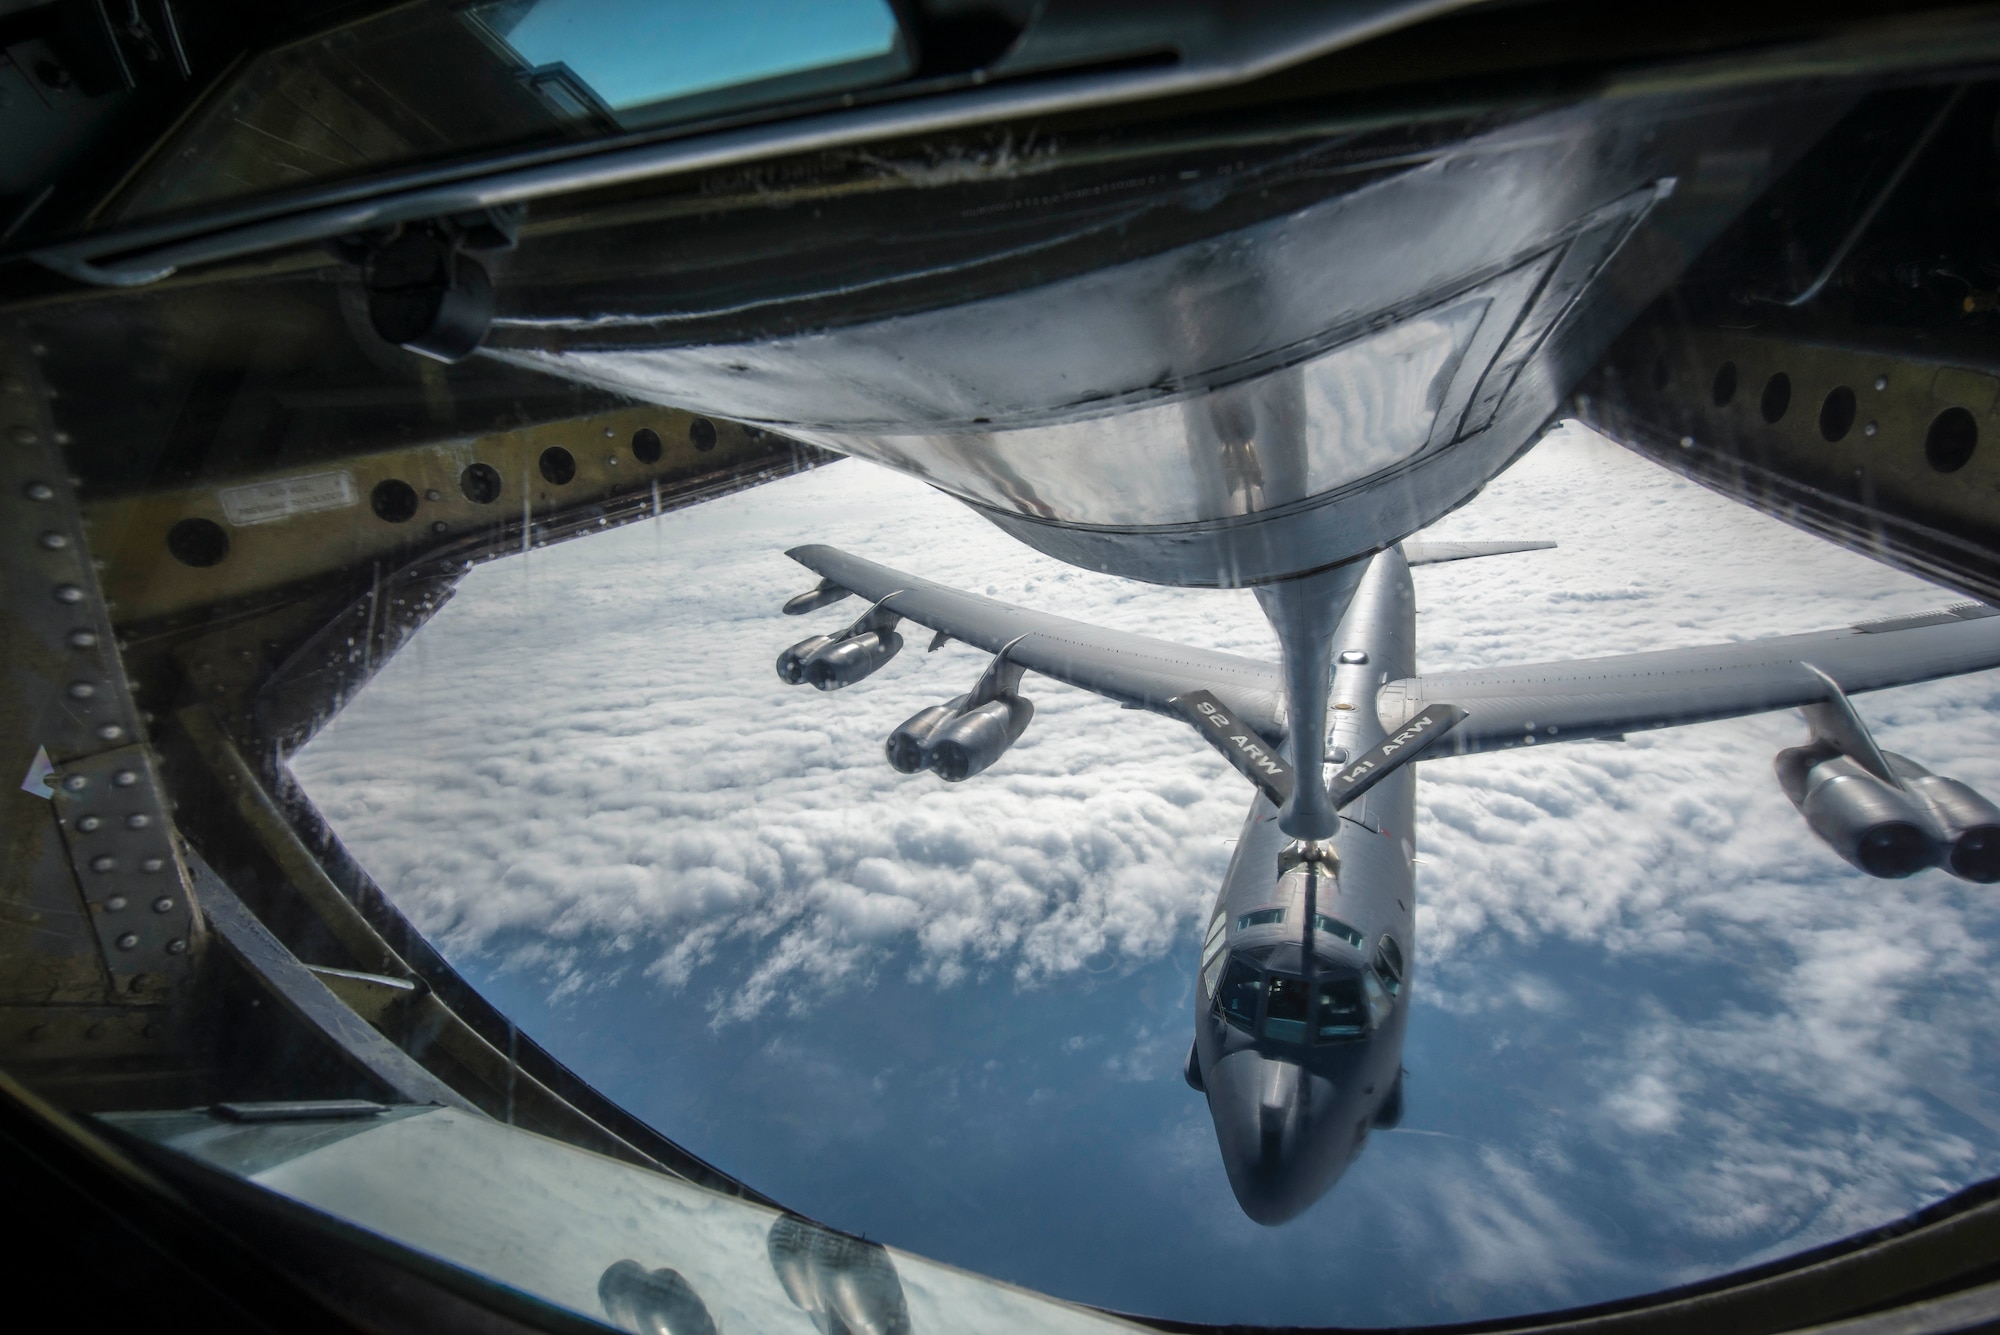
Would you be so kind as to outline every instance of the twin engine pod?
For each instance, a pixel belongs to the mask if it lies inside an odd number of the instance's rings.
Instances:
[[[1902,878],[1939,864],[1959,878],[1983,884],[2000,881],[2000,809],[1963,783],[1934,774],[1906,757],[1890,752],[1880,753],[1903,788],[1892,786],[1837,749],[1821,742],[1780,752],[1775,763],[1780,785],[1817,835],[1840,856],[1873,877]]]
[[[892,768],[909,775],[929,769],[948,782],[962,782],[992,765],[1023,733],[1035,713],[1031,701],[1013,693],[967,708],[973,696],[969,694],[921,711],[894,730],[886,740],[885,751]]]
[[[788,684],[809,684],[822,691],[831,691],[859,682],[891,660],[903,648],[903,639],[896,631],[884,629],[868,631],[844,638],[826,635],[814,636],[795,644],[780,654],[776,662],[777,675]]]

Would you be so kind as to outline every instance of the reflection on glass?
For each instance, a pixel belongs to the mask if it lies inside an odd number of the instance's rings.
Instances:
[[[1071,422],[990,432],[921,436],[796,430],[801,437],[896,466],[961,497],[1005,510],[1093,525],[1159,525],[1244,515],[1282,507],[1357,481],[1416,453],[1427,442],[1445,390],[1488,308],[1484,300],[1462,300],[1350,340],[1301,364],[1186,399]]]
[[[820,1335],[910,1335],[912,1327],[904,1292],[892,1259],[882,1246],[832,1231],[791,1214],[774,1221],[766,1241],[773,1269],[793,1302],[807,1314]]]
[[[1400,994],[1404,966],[1401,948],[1391,936],[1385,934],[1380,939],[1373,967],[1391,996]]]
[[[1243,958],[1231,959],[1218,999],[1223,1013],[1231,1023],[1247,1031],[1254,1027],[1263,991],[1263,977],[1261,971]]]
[[[1366,1030],[1367,1016],[1359,980],[1352,976],[1324,979],[1320,982],[1316,1034],[1318,1040],[1324,1042],[1361,1036]]]
[[[717,1327],[706,1305],[680,1273],[667,1267],[651,1271],[629,1259],[614,1263],[599,1280],[598,1292],[607,1315],[619,1326],[638,1335],[716,1335]]]
[[[1365,938],[1359,930],[1340,920],[1327,915],[1315,914],[1313,920],[1314,931],[1343,940],[1357,948],[1362,946]]]
[[[1281,975],[1271,975],[1267,990],[1267,1005],[1264,1032],[1265,1037],[1274,1041],[1289,1043],[1304,1042],[1308,997],[1307,985],[1303,979]]]

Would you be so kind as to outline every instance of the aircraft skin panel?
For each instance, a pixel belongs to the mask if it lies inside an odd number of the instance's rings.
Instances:
[[[1573,661],[1414,676],[1385,684],[1378,707],[1391,726],[1432,702],[1450,702],[1469,714],[1425,759],[1570,740],[1580,740],[1805,706],[1826,700],[1826,684],[1803,665],[1820,669],[1848,695],[2000,667],[2000,617],[1966,617],[1960,610],[1938,625],[1928,615],[1899,618],[1887,624],[1905,627],[1886,631],[1870,626]]]

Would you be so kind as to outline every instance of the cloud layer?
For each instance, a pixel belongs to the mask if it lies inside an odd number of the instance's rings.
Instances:
[[[295,763],[300,779],[385,888],[474,980],[506,999],[559,1053],[667,1130],[800,1207],[928,1253],[1099,1303],[1213,1318],[1371,1323],[1481,1316],[1625,1294],[1744,1264],[1882,1222],[2000,1169],[2000,1098],[1980,1087],[2000,1037],[1991,955],[2000,930],[1992,893],[1933,872],[1895,884],[1861,878],[1815,842],[1774,784],[1770,758],[1803,734],[1790,715],[1425,765],[1420,782],[1418,1008],[1410,1031],[1408,1131],[1382,1136],[1328,1201],[1285,1230],[1259,1230],[1233,1211],[1201,1102],[1179,1085],[1196,930],[1224,869],[1248,788],[1178,725],[1030,677],[1038,714],[1025,739],[988,773],[960,787],[890,771],[880,743],[911,712],[967,689],[982,657],[956,644],[926,656],[921,634],[878,676],[833,696],[781,686],[771,668],[780,647],[859,612],[852,602],[792,620],[775,608],[812,582],[781,550],[820,540],[997,597],[1190,643],[1270,656],[1273,642],[1249,595],[1153,589],[1072,570],[1035,556],[908,479],[849,462],[663,519],[472,572],[459,596]],[[1558,432],[1432,536],[1558,539],[1560,549],[1419,570],[1419,661],[1428,670],[1583,656],[1812,629],[1939,604],[1950,596],[1723,502],[1577,429]],[[2000,796],[2000,686],[1991,674],[1860,699],[1883,744]],[[1130,1208],[1076,1207],[1077,1182]]]

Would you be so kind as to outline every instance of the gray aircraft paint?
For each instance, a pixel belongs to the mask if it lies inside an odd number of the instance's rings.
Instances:
[[[1339,871],[1310,860],[1293,865],[1278,809],[1261,790],[1254,800],[1205,930],[1198,972],[1191,1082],[1205,1092],[1231,1187],[1248,1217],[1270,1225],[1295,1217],[1324,1195],[1364,1146],[1370,1126],[1395,1114],[1414,963],[1414,769],[1402,764],[1339,812],[1331,841]],[[1829,631],[1582,660],[1419,676],[1415,672],[1415,612],[1409,565],[1526,550],[1532,544],[1410,544],[1370,558],[1333,636],[1326,753],[1341,760],[1362,755],[1428,708],[1449,702],[1467,713],[1423,758],[1597,737],[1822,703],[1830,681],[1849,694],[2000,666],[2000,616],[1976,604]],[[966,593],[816,544],[788,552],[802,564],[892,613],[993,653],[1005,648],[1012,664],[1135,706],[1188,722],[1187,699],[1205,692],[1289,753],[1279,666],[1120,632]],[[1399,957],[1400,983],[1361,1035],[1322,1044],[1273,1041],[1217,1014],[1216,992],[1237,952],[1259,952],[1275,974],[1368,980],[1385,938]],[[1318,915],[1354,931],[1358,946],[1337,929],[1307,931]],[[1258,910],[1282,910],[1280,922],[1243,923]]]
[[[1414,771],[1406,766],[1392,773],[1341,814],[1333,843],[1339,859],[1339,874],[1328,877],[1303,864],[1278,875],[1285,844],[1273,805],[1261,794],[1253,803],[1208,924],[1225,923],[1223,966],[1242,950],[1271,950],[1271,964],[1299,964],[1308,948],[1327,973],[1366,970],[1382,936],[1393,939],[1407,964],[1388,1015],[1364,1037],[1294,1045],[1254,1037],[1226,1020],[1215,1004],[1214,986],[1226,972],[1213,961],[1197,973],[1194,1048],[1229,1181],[1243,1210],[1258,1223],[1276,1224],[1297,1216],[1323,1195],[1364,1146],[1368,1131],[1396,1089],[1409,1007],[1408,965],[1414,933]],[[1336,652],[1364,652],[1367,662],[1337,664],[1333,677],[1332,746],[1358,755],[1386,735],[1373,704],[1382,674],[1406,675],[1414,669],[1414,596],[1406,563],[1392,551],[1373,560],[1336,634]],[[1312,888],[1315,912],[1358,929],[1365,944],[1358,948],[1326,931],[1311,931],[1306,898]],[[1242,916],[1266,908],[1284,908],[1282,922],[1238,927]]]

